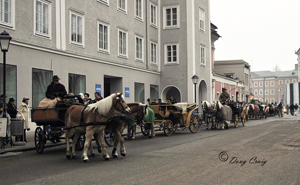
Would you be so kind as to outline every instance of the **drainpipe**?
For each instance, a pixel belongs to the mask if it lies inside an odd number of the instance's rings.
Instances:
[[[145,14],[146,12],[146,18],[145,22],[146,26],[146,37],[145,41],[146,39],[145,44],[146,54],[145,58],[146,64],[146,69],[150,68],[149,67],[148,60],[149,59],[148,56],[148,1],[146,1],[146,9]]]

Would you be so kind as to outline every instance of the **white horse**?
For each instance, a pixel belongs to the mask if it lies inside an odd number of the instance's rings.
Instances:
[[[222,125],[222,129],[224,129],[224,125],[227,130],[228,128],[228,127],[232,119],[232,109],[227,105],[222,105],[218,100],[216,104],[217,114],[217,119],[218,121],[217,126],[218,130]]]

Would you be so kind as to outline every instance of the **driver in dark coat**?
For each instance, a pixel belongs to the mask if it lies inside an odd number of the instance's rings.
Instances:
[[[230,95],[226,92],[227,89],[226,88],[222,88],[222,92],[219,98],[220,102],[224,105],[225,103],[227,106],[230,99]]]
[[[51,99],[55,99],[55,97],[64,97],[67,93],[67,92],[64,85],[60,83],[59,82],[60,78],[56,75],[53,76],[53,80],[52,82],[47,88],[46,94],[45,92],[47,98]]]

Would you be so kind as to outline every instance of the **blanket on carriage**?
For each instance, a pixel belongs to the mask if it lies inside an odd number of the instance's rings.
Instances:
[[[39,103],[38,108],[51,108],[55,107],[58,101],[60,101],[60,98],[56,97],[55,99],[45,98]]]
[[[225,105],[224,104],[222,110],[221,108],[223,119],[226,121],[231,121],[232,119],[232,110],[229,106]]]

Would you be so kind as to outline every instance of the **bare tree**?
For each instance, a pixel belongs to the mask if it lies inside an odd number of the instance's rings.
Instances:
[[[281,71],[280,67],[279,66],[277,62],[276,65],[273,69],[274,72]]]

